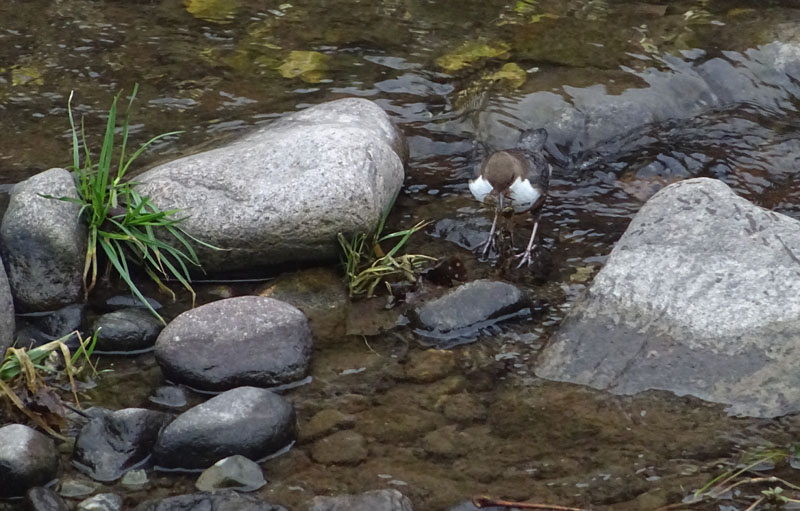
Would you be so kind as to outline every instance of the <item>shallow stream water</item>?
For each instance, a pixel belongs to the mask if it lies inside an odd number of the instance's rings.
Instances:
[[[320,410],[336,409],[353,416],[352,428],[366,439],[367,458],[354,464],[326,465],[315,461],[313,442],[301,442],[288,453],[263,464],[269,483],[260,493],[266,500],[298,510],[313,496],[395,487],[411,498],[417,511],[466,510],[471,496],[481,494],[567,505],[649,510],[678,501],[725,469],[743,451],[765,445],[788,446],[800,433],[796,417],[762,420],[727,417],[723,407],[657,392],[626,398],[534,378],[530,367],[537,351],[599,268],[641,204],[665,184],[693,176],[717,177],[757,204],[800,219],[799,139],[800,7],[795,1],[748,2],[703,0],[654,3],[595,0],[374,0],[307,0],[280,2],[264,0],[5,0],[0,11],[0,191],[37,172],[69,163],[70,153],[66,103],[72,89],[76,113],[84,115],[90,144],[100,135],[112,94],[140,85],[132,135],[138,144],[163,131],[184,131],[160,142],[141,161],[147,165],[213,146],[287,112],[340,97],[368,97],[389,112],[408,138],[411,156],[405,186],[390,220],[391,228],[407,227],[424,218],[433,222],[410,246],[412,252],[461,258],[470,279],[501,278],[521,285],[538,303],[534,317],[502,325],[449,352],[425,351],[411,331],[391,328],[399,311],[385,311],[383,298],[344,305],[318,318],[311,384],[286,392],[297,408],[301,426]],[[558,164],[541,226],[540,264],[532,271],[511,271],[500,261],[479,261],[472,251],[484,239],[492,218],[471,199],[466,184],[473,171],[473,139],[500,148],[510,145],[520,129],[544,127],[550,132],[548,149]],[[147,397],[163,380],[150,354],[132,358],[103,357],[97,389],[87,394],[85,404],[116,408],[147,405]],[[138,492],[123,492],[127,508],[147,498],[191,492],[194,477],[151,473],[152,488]],[[255,291],[256,285],[197,284],[201,302]],[[519,247],[532,225],[520,217],[511,228]],[[181,303],[168,308],[173,315],[188,305]]]

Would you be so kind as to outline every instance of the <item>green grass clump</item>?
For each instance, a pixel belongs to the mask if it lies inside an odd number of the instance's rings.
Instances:
[[[86,366],[96,372],[90,358],[97,341],[97,332],[88,340],[83,340],[77,331],[44,345],[28,350],[24,348],[9,348],[0,362],[0,397],[26,416],[35,424],[55,437],[62,438],[53,428],[63,420],[61,398],[44,382],[47,377],[67,376],[76,405],[79,405],[74,377]],[[63,359],[63,369],[57,370],[45,363],[54,353],[60,353]],[[74,354],[70,354],[70,350],[65,344],[74,335],[78,336],[79,347]],[[83,357],[85,363],[79,363]]]
[[[366,294],[368,298],[373,295],[377,286],[382,282],[388,283],[388,279],[400,277],[412,282],[416,279],[420,271],[430,262],[437,260],[433,257],[416,254],[398,254],[412,235],[425,227],[430,222],[422,221],[408,229],[384,235],[383,231],[386,220],[394,202],[394,199],[382,216],[373,235],[359,234],[348,240],[342,233],[338,233],[338,241],[342,250],[342,260],[345,270],[350,297]],[[386,253],[380,244],[390,240],[397,240],[392,248]]]
[[[163,318],[152,308],[131,278],[131,263],[142,268],[156,284],[174,298],[174,294],[163,282],[164,277],[176,280],[191,293],[194,303],[195,293],[190,283],[189,266],[200,268],[199,260],[189,241],[211,248],[216,248],[187,234],[179,225],[182,220],[177,209],[162,211],[152,204],[148,198],[137,193],[133,183],[123,180],[132,163],[152,144],[160,139],[180,132],[170,132],[151,138],[130,156],[126,154],[131,111],[138,89],[138,84],[133,89],[119,129],[117,125],[117,105],[121,93],[114,97],[109,113],[99,155],[95,161],[87,143],[83,123],[79,134],[74,121],[71,107],[72,93],[69,98],[68,107],[72,138],[73,169],[79,199],[59,198],[80,204],[82,217],[88,225],[88,243],[84,268],[84,286],[87,296],[96,285],[100,253],[140,301],[163,322]]]

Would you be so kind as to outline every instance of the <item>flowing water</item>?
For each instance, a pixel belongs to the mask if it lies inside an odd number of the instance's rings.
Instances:
[[[273,502],[298,510],[313,496],[394,487],[411,497],[417,510],[472,509],[467,501],[475,493],[567,505],[652,509],[681,499],[729,466],[740,452],[762,446],[789,446],[798,436],[797,419],[758,420],[727,417],[722,407],[658,392],[621,398],[575,386],[537,380],[529,369],[535,354],[601,265],[632,216],[649,196],[668,183],[694,176],[718,177],[758,204],[800,219],[800,181],[797,176],[800,81],[800,4],[793,0],[758,2],[701,0],[653,3],[597,0],[304,0],[280,2],[264,0],[4,0],[0,10],[0,191],[39,171],[68,163],[70,153],[66,103],[74,89],[74,110],[85,117],[90,144],[100,134],[112,95],[140,83],[132,135],[139,144],[164,131],[184,131],[160,141],[142,162],[150,164],[218,144],[286,112],[350,95],[371,99],[390,113],[409,139],[411,154],[404,189],[389,223],[404,228],[423,218],[434,222],[410,249],[435,256],[455,255],[465,263],[469,278],[502,278],[520,284],[538,303],[533,318],[492,329],[474,342],[446,353],[422,350],[413,334],[399,328],[382,334],[379,326],[394,325],[398,311],[384,311],[382,299],[356,303],[318,321],[317,342],[310,384],[287,392],[303,425],[318,411],[334,408],[352,416],[352,427],[365,438],[366,458],[346,464],[319,464],[313,442],[301,442],[289,453],[263,464],[270,484],[258,493]],[[509,271],[504,265],[478,261],[473,251],[487,233],[492,218],[471,199],[466,184],[474,169],[473,139],[499,148],[510,145],[521,129],[540,127],[549,130],[548,149],[558,164],[541,226],[541,264],[533,271]],[[151,355],[103,359],[98,389],[87,395],[87,403],[114,408],[145,405],[152,389],[163,383]],[[149,490],[123,493],[128,507],[150,497],[190,492],[194,477],[155,473]],[[254,291],[250,286],[199,285],[201,301]],[[519,245],[531,226],[521,219],[511,228]],[[413,376],[415,367],[436,369],[424,379]]]

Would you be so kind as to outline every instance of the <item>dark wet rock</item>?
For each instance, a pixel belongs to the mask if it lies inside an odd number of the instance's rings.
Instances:
[[[254,491],[262,487],[266,484],[261,467],[250,459],[240,455],[235,455],[223,459],[217,462],[202,473],[195,484],[197,490],[212,492],[227,489],[245,492]]]
[[[154,345],[159,334],[163,328],[162,323],[149,310],[142,308],[126,308],[104,314],[96,319],[92,328],[92,332],[98,332],[95,353],[138,353],[151,349]]]
[[[101,304],[101,309],[109,311],[113,311],[126,308],[137,308],[148,309],[137,297],[130,295],[116,295],[108,298]],[[163,306],[156,300],[149,297],[145,297],[148,304],[156,311],[160,310]]]
[[[161,386],[156,389],[148,399],[151,402],[167,408],[172,408],[176,409],[184,407],[188,403],[186,392],[181,387],[175,386]]]
[[[163,210],[179,209],[188,213],[181,227],[196,238],[228,250],[216,251],[196,247],[202,264],[208,270],[232,270],[288,262],[335,259],[338,255],[337,233],[371,232],[401,186],[404,176],[404,138],[380,107],[365,99],[349,98],[318,105],[286,116],[277,122],[224,147],[183,158],[157,167],[137,177],[139,192],[149,196],[154,205]]]
[[[77,194],[72,175],[64,169],[54,168],[36,175],[16,185],[11,194],[9,205],[0,227],[0,246],[15,302],[21,309],[35,311],[51,310],[79,301],[83,296],[83,269],[87,243],[87,228],[78,218],[80,206],[74,203],[43,197],[39,194],[77,198]]]
[[[145,470],[140,469],[136,470],[131,470],[127,471],[120,481],[120,485],[124,488],[130,491],[137,491],[142,489],[149,484],[149,479]]]
[[[295,382],[306,376],[311,351],[312,339],[307,319],[301,311],[286,303],[267,297],[244,296],[213,302],[185,312],[173,320],[159,335],[155,349],[156,359],[168,379],[200,390],[219,391],[246,385],[269,387]]]
[[[414,383],[431,383],[443,379],[453,372],[457,366],[457,362],[455,353],[451,351],[435,350],[430,350],[418,351],[410,353],[409,358],[404,367],[404,374],[405,378]]]
[[[351,429],[355,423],[355,416],[341,412],[340,410],[331,408],[322,410],[311,417],[311,419],[300,428],[300,442],[312,441],[334,432],[345,429]]]
[[[123,476],[125,472],[147,459],[161,429],[172,420],[173,416],[166,413],[136,408],[130,408],[102,414],[90,420],[81,430],[76,442],[73,463],[77,468],[97,481],[113,481]]]
[[[463,282],[467,280],[467,274],[466,269],[461,259],[456,256],[451,256],[440,259],[433,266],[421,272],[421,277],[437,285],[444,286],[452,286],[454,282]]]
[[[527,296],[517,287],[504,282],[485,280],[476,280],[453,289],[441,297],[423,304],[411,314],[412,323],[417,333],[433,340],[437,346],[444,347],[457,344],[459,338],[474,338],[480,331],[500,322],[525,313],[530,305]]]
[[[319,463],[328,465],[332,464],[353,465],[357,464],[365,460],[369,455],[366,445],[366,441],[364,437],[355,431],[340,431],[317,441],[312,445],[311,455],[314,460]]]
[[[61,481],[58,492],[62,497],[69,498],[81,498],[92,494],[98,489],[99,485],[93,481],[89,480],[67,479]]]
[[[281,396],[268,390],[251,387],[241,387],[220,394],[180,415],[162,431],[153,452],[155,463],[162,468],[190,470],[205,469],[221,459],[237,454],[256,460],[261,460],[295,441],[296,431],[295,414],[292,405]]]
[[[77,504],[77,511],[120,511],[122,508],[123,500],[121,496],[113,493],[102,493],[93,496]]]
[[[0,353],[4,353],[14,342],[15,319],[15,312],[12,295],[5,269],[2,265],[2,259],[0,259]]]
[[[270,283],[264,290],[256,293],[261,296],[265,296],[286,302],[298,308],[308,317],[315,339],[330,339],[338,342],[346,333],[346,321],[349,304],[348,293],[341,275],[337,272],[328,268],[316,268],[280,276],[274,283]]]
[[[650,389],[661,389],[730,405],[728,410],[735,414],[769,417],[800,411],[800,378],[796,346],[800,330],[800,222],[756,206],[739,197],[720,181],[705,178],[687,180],[667,187],[650,199],[635,217],[584,297],[575,305],[557,333],[538,358],[535,374],[544,378],[579,383],[621,394],[631,394]]]
[[[27,509],[31,511],[68,511],[69,507],[59,495],[51,489],[42,487],[36,487],[29,489],[26,493],[26,499]]]
[[[43,485],[53,480],[57,475],[59,464],[58,452],[52,440],[41,433],[29,427],[19,424],[11,424],[0,428],[0,498],[22,496],[30,488]]]
[[[242,495],[233,491],[223,491],[215,493],[208,493],[204,492],[171,497],[145,502],[137,506],[134,511],[184,511],[191,510],[214,511],[287,511],[281,506],[273,505],[249,495]]]
[[[17,333],[17,346],[35,347],[57,339],[61,339],[75,331],[82,332],[82,328],[86,318],[87,305],[83,304],[73,304],[51,312],[39,312],[23,314],[17,318],[18,324],[21,328]],[[66,343],[70,349],[78,348],[78,337],[73,335],[67,339]]]
[[[410,500],[395,489],[387,489],[369,491],[359,495],[347,495],[330,497],[318,496],[313,499],[308,511],[413,511]]]

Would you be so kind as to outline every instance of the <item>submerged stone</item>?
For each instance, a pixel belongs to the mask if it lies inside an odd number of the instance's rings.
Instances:
[[[419,307],[412,313],[411,318],[416,333],[430,339],[431,343],[439,347],[449,347],[474,338],[483,330],[500,322],[525,313],[530,305],[527,296],[516,286],[504,282],[485,280],[478,280],[458,286],[441,297],[426,303]]]
[[[270,504],[255,497],[247,495],[242,495],[234,491],[222,491],[214,493],[204,492],[178,496],[144,502],[136,507],[134,511],[173,511],[196,510],[225,511],[287,511],[284,507]]]
[[[127,353],[134,354],[152,349],[159,334],[163,328],[163,324],[149,310],[141,308],[127,308],[104,314],[97,318],[93,326],[92,330],[97,333],[97,343],[95,347],[95,353],[104,353],[123,354]]]
[[[261,467],[250,459],[240,455],[235,455],[223,459],[217,462],[202,473],[195,484],[199,491],[217,491],[225,489],[247,492],[256,490],[264,486],[267,482],[264,478]]]
[[[155,357],[165,376],[172,381],[205,391],[221,391],[245,385],[271,387],[298,381],[306,376],[312,343],[308,322],[303,312],[288,304],[268,297],[242,296],[213,302],[187,311],[175,318],[160,334],[155,345]]]
[[[683,181],[663,189],[642,207],[612,252],[605,267],[599,272],[585,296],[575,306],[537,361],[536,374],[544,378],[583,384],[621,394],[632,394],[651,389],[661,389],[729,405],[729,413],[767,418],[800,411],[800,375],[797,371],[800,351],[800,221],[759,207],[736,195],[721,181],[703,178]]]
[[[313,499],[308,511],[413,511],[410,500],[398,491],[394,489],[386,489],[369,491],[358,495],[347,495],[328,497],[318,496]]]

